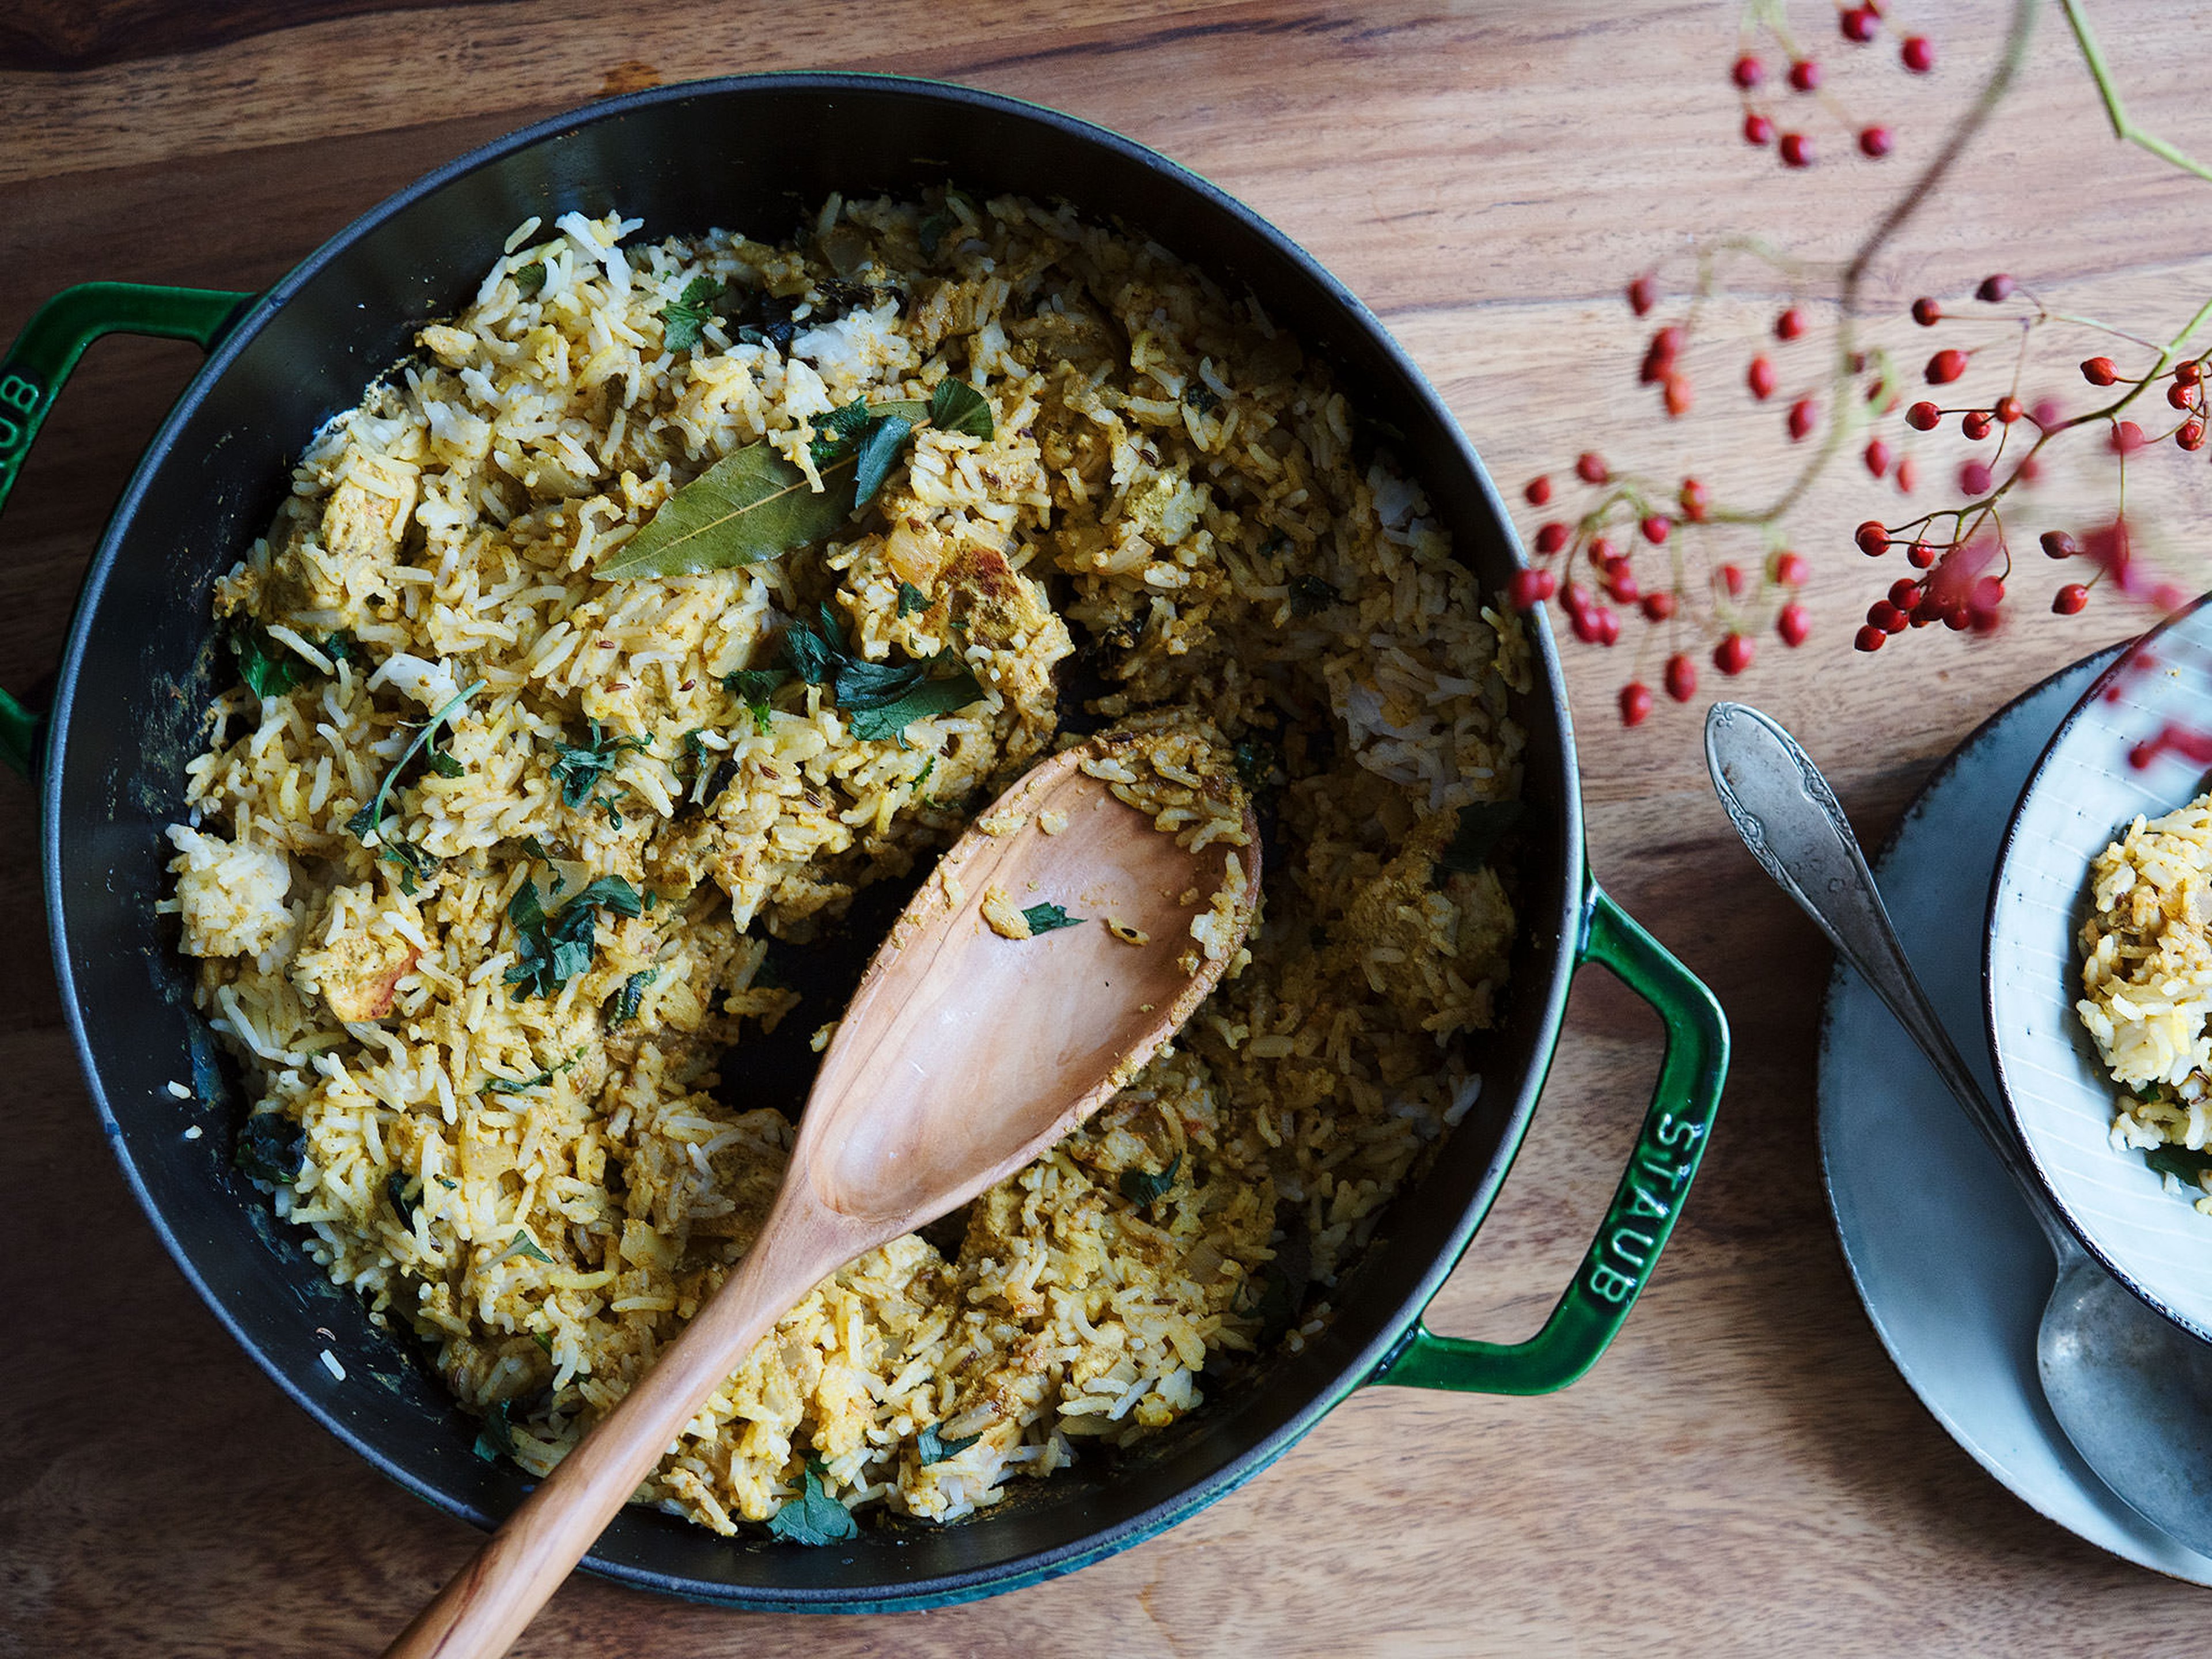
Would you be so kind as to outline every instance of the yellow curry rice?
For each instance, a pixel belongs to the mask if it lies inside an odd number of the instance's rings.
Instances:
[[[216,591],[247,680],[216,697],[171,867],[201,1006],[241,1066],[257,1112],[241,1146],[318,1262],[426,1347],[459,1400],[510,1429],[512,1455],[542,1474],[611,1405],[747,1248],[776,1186],[792,1127],[749,1088],[746,1048],[783,1019],[823,1023],[777,975],[867,883],[916,876],[998,790],[1062,738],[1064,716],[1126,726],[1192,769],[1231,751],[1273,817],[1263,918],[1242,970],[1087,1127],[974,1204],[959,1231],[900,1239],[823,1283],[757,1346],[651,1477],[649,1498],[719,1531],[775,1516],[812,1466],[842,1503],[949,1520],[1104,1443],[1124,1445],[1189,1412],[1262,1346],[1301,1343],[1329,1316],[1329,1287],[1479,1089],[1456,1039],[1492,1021],[1515,921],[1497,874],[1440,866],[1466,806],[1516,796],[1521,741],[1506,705],[1529,671],[1515,619],[1486,605],[1413,483],[1369,452],[1345,398],[1250,298],[1232,298],[1158,247],[1019,199],[830,202],[788,245],[711,234],[640,243],[633,220],[525,224],[460,316],[420,331],[419,353],[314,439],[269,534]],[[718,459],[759,441],[811,474],[823,416],[859,399],[922,398],[954,377],[988,400],[991,436],[921,425],[866,507],[828,540],[738,569],[611,580],[594,575],[678,489]],[[972,673],[973,700],[865,738],[828,684],[774,674],[809,618],[854,659]]]

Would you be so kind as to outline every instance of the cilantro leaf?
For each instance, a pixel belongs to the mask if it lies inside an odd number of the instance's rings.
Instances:
[[[1249,789],[1258,790],[1265,786],[1278,763],[1278,757],[1272,745],[1261,739],[1249,738],[1236,744],[1233,752],[1234,765],[1240,779]]]
[[[404,1227],[411,1228],[420,1201],[420,1182],[413,1180],[403,1170],[394,1170],[387,1175],[386,1185],[386,1194],[395,1215]],[[411,1184],[418,1195],[411,1200],[407,1194],[407,1190]]]
[[[251,1178],[279,1186],[293,1184],[301,1172],[306,1158],[306,1133],[303,1126],[276,1110],[252,1114],[240,1129],[234,1154],[234,1165]]]
[[[826,602],[818,607],[820,621],[818,627],[802,618],[794,618],[782,634],[782,650],[793,670],[809,684],[823,685],[833,682],[838,665],[846,659],[842,644],[842,629]]]
[[[475,1455],[486,1462],[495,1463],[502,1457],[512,1459],[514,1455],[511,1401],[501,1400],[483,1413],[481,1429],[471,1448]]]
[[[2161,1175],[2172,1175],[2186,1185],[2197,1187],[2199,1175],[2212,1168],[2212,1150],[2193,1151],[2179,1146],[2167,1145],[2145,1149],[2146,1164],[2154,1171]]]
[[[850,724],[854,736],[865,740],[877,740],[899,737],[912,720],[932,714],[952,712],[981,700],[985,692],[972,673],[963,669],[951,677],[922,681],[894,701],[853,714]]]
[[[1148,1206],[1173,1188],[1182,1158],[1179,1152],[1163,1170],[1156,1175],[1134,1167],[1121,1171],[1117,1184],[1121,1195],[1137,1206]]]
[[[949,378],[935,386],[929,402],[930,424],[941,430],[964,433],[988,441],[994,434],[994,422],[991,404],[981,392],[963,381]]]
[[[902,580],[899,584],[897,592],[897,616],[901,618],[926,611],[930,607],[931,600],[922,591],[910,582]]]
[[[1072,916],[1057,904],[1046,902],[1024,908],[1021,913],[1028,923],[1033,936],[1056,930],[1081,925],[1085,918]]]
[[[1299,575],[1290,583],[1290,607],[1294,617],[1304,617],[1313,616],[1341,600],[1341,594],[1333,585],[1311,575]]]
[[[1470,803],[1460,810],[1455,835],[1436,860],[1436,869],[1474,875],[1485,869],[1498,842],[1519,822],[1523,811],[1522,802],[1516,800]]]
[[[818,1473],[820,1464],[810,1460],[803,1473],[801,1493],[787,1501],[768,1523],[771,1534],[785,1541],[817,1547],[853,1539],[858,1535],[858,1528],[846,1507],[826,1492]]]
[[[613,1000],[610,1024],[618,1025],[629,1022],[637,1017],[643,993],[658,977],[658,967],[647,967],[629,976]]]
[[[522,297],[533,298],[542,291],[547,280],[547,267],[541,258],[516,269],[511,272],[512,278]]]
[[[901,415],[883,415],[872,421],[858,447],[855,481],[855,505],[866,504],[875,495],[915,430],[914,422]]]
[[[695,276],[684,289],[678,299],[665,303],[660,314],[664,324],[664,346],[672,352],[689,350],[698,345],[705,324],[720,314],[720,303],[726,293],[722,284],[712,276]]]
[[[605,908],[630,918],[641,914],[641,900],[628,880],[610,874],[592,880],[554,916],[546,915],[533,881],[525,880],[510,902],[507,913],[515,929],[518,943],[517,962],[504,975],[504,982],[514,986],[514,1000],[532,995],[550,999],[573,977],[590,969],[595,948],[596,908]]]
[[[386,772],[370,803],[348,821],[347,830],[365,844],[371,844],[370,836],[380,835],[380,824],[390,809],[389,796],[410,763],[434,738],[440,726],[457,716],[470,697],[484,688],[488,682],[479,678],[436,709]]]
[[[588,720],[589,740],[582,745],[556,744],[556,755],[550,768],[550,776],[558,786],[563,804],[572,809],[584,806],[604,776],[613,769],[625,752],[647,750],[649,743],[640,738],[606,738],[597,719]]]
[[[237,664],[241,681],[264,702],[289,691],[307,678],[313,671],[307,662],[273,637],[265,628],[246,617],[234,620],[228,633],[228,644]]]
[[[925,1468],[957,1456],[980,1442],[982,1437],[980,1434],[951,1439],[940,1437],[938,1425],[930,1425],[921,1429],[915,1443],[919,1461]]]
[[[745,704],[757,732],[765,732],[769,729],[772,693],[793,678],[790,668],[736,669],[723,677],[724,689]],[[720,793],[720,788],[710,787],[708,793],[710,799]],[[725,763],[731,765],[734,775],[734,763]]]
[[[519,1255],[540,1262],[550,1264],[553,1259],[532,1240],[526,1231],[518,1230],[508,1245],[495,1261],[502,1261]]]
[[[870,426],[871,416],[865,398],[858,398],[816,418],[811,422],[815,436],[810,441],[810,453],[818,469],[833,464],[853,449]]]

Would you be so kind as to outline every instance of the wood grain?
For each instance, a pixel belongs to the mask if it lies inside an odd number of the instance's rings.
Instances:
[[[1922,82],[1880,53],[1847,55],[1820,6],[1796,8],[1849,106],[1897,131],[1895,157],[1788,174],[1732,141],[1734,6],[1673,0],[1572,0],[1523,7],[1041,1],[1022,10],[897,0],[758,9],[529,1],[353,15],[62,75],[0,75],[0,333],[55,286],[94,276],[246,286],[269,280],[383,193],[508,125],[641,79],[805,65],[937,74],[1058,105],[1149,142],[1254,203],[1382,312],[1509,485],[1593,447],[1698,473],[1729,497],[1771,489],[1793,465],[1773,413],[1737,396],[1741,355],[1787,285],[1714,311],[1698,419],[1667,429],[1622,370],[1636,345],[1619,286],[1702,229],[1768,233],[1832,258],[1934,138],[1991,49],[2002,19],[1989,1],[1924,9],[1942,62]],[[1854,1297],[1821,1201],[1813,1131],[1812,1054],[1827,951],[1739,849],[1702,779],[1692,712],[1667,705],[1632,733],[1611,714],[1617,684],[1664,656],[1632,640],[1613,654],[1571,652],[1594,868],[1723,998],[1737,1031],[1735,1069],[1705,1172],[1656,1281],[1607,1360],[1573,1389],[1542,1401],[1358,1394],[1258,1480],[1168,1534],[1068,1578],[964,1609],[872,1619],[738,1619],[580,1580],[565,1588],[516,1650],[529,1655],[1291,1655],[2148,1653],[2195,1640],[2207,1597],[2113,1560],[2040,1519],[1991,1481],[1922,1411],[1886,1360]],[[0,969],[0,1054],[14,1138],[0,1169],[0,1232],[15,1278],[0,1377],[0,1654],[319,1655],[371,1651],[474,1546],[474,1535],[380,1481],[286,1407],[181,1285],[124,1190],[83,1097],[44,959],[29,794],[0,780],[0,925],[24,942]],[[1961,176],[1881,264],[1881,340],[1916,360],[1928,347],[1894,308],[2006,268],[2073,308],[2168,326],[2208,286],[2203,188],[2111,142],[2088,82],[2056,27]],[[1795,654],[1766,638],[1741,691],[1798,731],[1877,841],[1943,751],[2008,696],[2130,626],[2104,597],[2071,623],[2041,614],[2052,567],[2021,570],[2018,623],[1990,641],[1914,633],[1869,659],[1844,642],[1889,574],[1849,550],[1849,526],[1893,497],[1841,469],[1802,519],[1815,636]],[[1656,1060],[1654,1024],[1626,994],[1595,977],[1577,989],[1544,1110],[1498,1207],[1432,1311],[1439,1329],[1502,1339],[1532,1330],[1569,1274],[1607,1199]],[[82,563],[137,453],[191,364],[185,348],[114,341],[97,347],[43,437],[0,535],[0,681],[30,685],[54,662]],[[2201,155],[2212,149],[2185,43],[2212,37],[2205,7],[2114,3],[2096,15],[2136,115]],[[2208,506],[2202,470],[2143,465],[2130,499],[2181,551]],[[2030,527],[2110,507],[2102,460],[2055,471]],[[2065,345],[2031,383],[2079,398]]]

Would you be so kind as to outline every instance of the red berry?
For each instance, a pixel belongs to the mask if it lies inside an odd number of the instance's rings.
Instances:
[[[2117,367],[2111,358],[2100,356],[2084,361],[2080,367],[2085,380],[2100,386],[2108,386],[2116,383],[2118,378]]]
[[[1953,631],[1962,631],[1970,626],[1971,620],[1968,611],[1963,607],[1951,609],[1944,614],[1943,622],[1946,628]]]
[[[1772,394],[1778,383],[1777,373],[1771,361],[1764,356],[1757,356],[1751,360],[1747,373],[1747,383],[1753,398],[1763,401]]]
[[[2063,406],[2055,398],[2045,398],[2039,400],[2031,411],[2030,417],[2036,424],[2046,429],[2058,425],[2064,418]]]
[[[1894,635],[1904,632],[1910,625],[1911,618],[1908,611],[1890,605],[1887,609],[1887,614],[1880,624],[1887,633]]]
[[[1663,386],[1664,405],[1668,416],[1678,418],[1688,412],[1693,403],[1692,388],[1686,376],[1678,374],[1672,374],[1666,377]]]
[[[1880,629],[1869,624],[1858,629],[1854,637],[1854,646],[1856,650],[1870,653],[1879,650],[1886,641],[1887,635]]]
[[[2086,586],[2080,584],[2068,584],[2057,589],[2052,602],[2052,611],[2057,615],[2069,616],[2077,614],[2085,607],[2088,599],[2088,591]]]
[[[1641,520],[1640,530],[1645,539],[1655,545],[1662,544],[1668,539],[1672,522],[1663,515],[1651,514]]]
[[[1910,612],[1920,603],[1923,591],[1919,583],[1910,578],[1901,578],[1892,584],[1887,595],[1888,602],[1899,609]]]
[[[2197,360],[2187,360],[2177,364],[2173,370],[2173,378],[2177,383],[2186,386],[2194,386],[2199,383],[2203,377],[2202,365]]]
[[[1923,35],[1914,34],[1905,37],[1900,46],[1900,60],[1910,72],[1923,75],[1934,67],[1935,57],[1932,46]]]
[[[1617,643],[1620,635],[1620,624],[1618,614],[1607,608],[1600,608],[1590,615],[1595,632],[1595,642],[1605,647],[1610,647]]]
[[[1890,447],[1885,441],[1878,437],[1869,441],[1863,453],[1863,462],[1869,472],[1876,478],[1886,475],[1891,459]]]
[[[1631,572],[1624,565],[1611,574],[1605,585],[1608,596],[1624,605],[1635,605],[1641,597],[1640,586]]]
[[[1905,494],[1911,494],[1917,477],[1917,464],[1912,457],[1905,456],[1899,459],[1894,469],[1893,476],[1899,492]]]
[[[1939,407],[1931,402],[1923,400],[1911,404],[1905,411],[1905,422],[1916,430],[1925,431],[1935,429],[1941,422],[1942,416]]]
[[[1789,82],[1794,89],[1801,93],[1810,93],[1817,89],[1821,82],[1821,72],[1816,61],[1809,59],[1797,59],[1791,64],[1788,76]]]
[[[1581,583],[1571,581],[1566,584],[1562,597],[1563,603],[1571,614],[1586,614],[1590,609],[1592,599],[1590,590]]]
[[[1893,619],[1902,623],[1905,614],[1886,599],[1874,602],[1866,613],[1867,623],[1889,633],[1901,631],[1901,627],[1890,626]]]
[[[1692,522],[1703,522],[1710,507],[1710,491],[1695,477],[1685,477],[1678,491],[1678,500],[1684,518]]]
[[[1993,479],[1992,470],[1981,460],[1969,460],[1961,465],[1959,474],[1960,488],[1970,496],[1980,496],[1990,489]]]
[[[1524,611],[1532,610],[1539,604],[1550,598],[1556,590],[1555,578],[1550,571],[1530,568],[1516,570],[1509,584],[1508,592],[1509,602],[1514,609]]]
[[[1803,134],[1791,132],[1783,134],[1780,140],[1779,155],[1784,165],[1793,168],[1808,167],[1814,159],[1811,144]]]
[[[1928,569],[1936,562],[1936,550],[1925,541],[1916,541],[1907,549],[1907,560],[1915,568]]]
[[[1745,580],[1744,573],[1740,567],[1731,562],[1720,566],[1716,574],[1722,586],[1731,599],[1741,598]]]
[[[1869,158],[1878,159],[1889,154],[1893,147],[1893,139],[1889,129],[1885,126],[1876,125],[1865,127],[1858,135],[1858,147],[1863,154]]]
[[[2056,560],[2077,556],[2081,550],[2079,544],[2074,537],[2062,531],[2051,531],[2044,533],[2039,539],[2042,549],[2047,556]]]
[[[1750,665],[1753,655],[1753,643],[1743,635],[1733,631],[1727,634],[1714,649],[1713,662],[1723,675],[1735,676],[1740,674]]]
[[[1548,503],[1553,492],[1548,477],[1540,476],[1528,482],[1524,489],[1525,497],[1531,505],[1540,507]]]
[[[1777,631],[1786,647],[1794,648],[1801,645],[1809,633],[1809,614],[1802,605],[1793,601],[1784,605],[1777,617]]]
[[[1763,82],[1765,71],[1762,61],[1754,55],[1747,53],[1739,57],[1731,66],[1731,78],[1739,88],[1747,91],[1755,88]]]
[[[1862,7],[1853,7],[1844,9],[1838,16],[1839,28],[1844,39],[1856,44],[1865,44],[1874,40],[1879,29],[1879,17],[1873,10]]]
[[[2117,453],[2124,455],[2142,448],[2147,441],[2140,427],[2133,422],[2122,421],[2116,423],[2108,437],[2108,447]]]
[[[1599,537],[1593,539],[1587,552],[1591,564],[1601,570],[1608,570],[1620,557],[1619,550],[1607,538]]]
[[[1925,378],[1929,383],[1939,385],[1955,381],[1964,374],[1968,365],[1967,353],[1956,349],[1947,349],[1933,355],[1925,368]]]
[[[1640,317],[1649,313],[1656,302],[1656,282],[1650,274],[1636,276],[1627,286],[1626,297],[1634,314]]]
[[[1911,309],[1914,320],[1922,326],[1931,326],[1942,319],[1942,313],[1937,302],[1929,297],[1923,296],[1915,300]]]
[[[1801,313],[1796,307],[1790,307],[1778,314],[1774,325],[1774,332],[1777,337],[1784,341],[1792,341],[1801,337],[1805,331],[1806,324]]]
[[[2033,483],[2040,477],[2041,465],[2034,456],[2029,455],[2022,459],[2015,471],[2014,477],[2017,483],[2024,487]]]
[[[1619,696],[1620,713],[1624,726],[1632,727],[1641,723],[1650,714],[1654,701],[1650,690],[1640,683],[1632,682],[1623,687]]]
[[[1686,702],[1695,695],[1698,679],[1695,665],[1686,654],[1675,653],[1668,659],[1664,673],[1664,684],[1669,696],[1677,702]]]
[[[1887,550],[1888,540],[1887,530],[1879,521],[1869,520],[1860,524],[1855,532],[1854,539],[1860,550],[1869,556],[1879,556]]]
[[[1681,343],[1681,330],[1675,325],[1668,325],[1656,331],[1653,337],[1639,371],[1639,381],[1648,384],[1659,382],[1670,374]]]
[[[1547,556],[1557,554],[1566,545],[1569,537],[1568,528],[1565,524],[1553,521],[1540,526],[1535,536],[1535,546],[1539,554]]]
[[[1986,437],[1993,427],[1992,416],[1988,413],[1979,410],[1971,410],[1964,416],[1961,422],[1961,432],[1967,440],[1978,441]]]
[[[1577,459],[1576,470],[1577,476],[1586,483],[1595,485],[1605,484],[1609,479],[1609,471],[1604,460],[1594,452],[1584,452]]]
[[[1746,112],[1742,126],[1742,134],[1746,142],[1752,146],[1763,148],[1773,142],[1775,130],[1772,122],[1767,116],[1754,111]]]
[[[1986,277],[1977,289],[1976,297],[1985,303],[2000,303],[2011,296],[2016,286],[2014,279],[2007,274],[1996,273]]]
[[[2185,386],[2177,383],[2169,386],[2166,395],[2169,404],[2175,409],[2185,410],[2191,408],[2194,400],[2192,389]]]
[[[1770,562],[1770,573],[1773,580],[1778,585],[1793,587],[1801,586],[1808,574],[1808,565],[1802,556],[1792,551],[1784,550],[1775,554]]]
[[[2204,447],[2206,441],[2206,424],[2202,419],[2192,419],[2184,422],[2176,432],[2175,440],[2178,446],[2185,451],[2195,452]]]
[[[1674,616],[1676,607],[1674,593],[1662,591],[1644,595],[1641,601],[1641,609],[1647,620],[1656,623],[1667,621]]]
[[[1816,407],[1812,399],[1800,399],[1790,407],[1788,417],[1788,429],[1792,441],[1801,441],[1814,430],[1816,421]]]
[[[2008,394],[1997,400],[1991,411],[1998,421],[2008,425],[2015,423],[2024,416],[2025,410],[2021,402],[2016,397]]]

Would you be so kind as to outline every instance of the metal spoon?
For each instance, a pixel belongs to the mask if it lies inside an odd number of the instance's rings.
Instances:
[[[1708,765],[1716,790],[1745,843],[1769,875],[1799,903],[1882,1000],[1923,1053],[2009,1176],[2050,1243],[2057,1273],[2039,1328],[2036,1363],[2045,1396],[2061,1427],[2086,1462],[2124,1502],[2172,1538],[2201,1553],[2212,1553],[2212,1347],[2168,1322],[2101,1268],[2056,1214],[2010,1130],[1963,1062],[1912,974],[1860,847],[1826,780],[1793,738],[1772,719],[1745,705],[1720,702],[1709,711],[1705,735]]]

